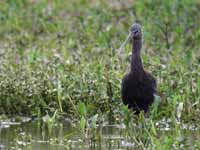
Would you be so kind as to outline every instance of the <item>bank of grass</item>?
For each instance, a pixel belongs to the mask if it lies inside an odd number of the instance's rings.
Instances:
[[[186,0],[164,1],[159,0],[151,1],[108,1],[104,0],[100,1],[89,1],[85,0],[69,1],[71,0],[63,1],[58,0],[52,1],[43,0],[17,1],[0,1],[0,114],[15,115],[37,116],[39,114],[45,114],[46,111],[54,113],[57,109],[59,113],[66,113],[72,116],[77,114],[77,105],[82,101],[87,107],[89,117],[97,113],[117,115],[121,111],[120,88],[120,83],[123,76],[126,72],[129,64],[128,59],[131,47],[127,46],[123,56],[120,60],[116,52],[128,34],[130,25],[134,22],[138,21],[142,24],[144,33],[143,48],[142,55],[145,69],[151,72],[157,79],[158,85],[158,94],[162,100],[157,112],[152,115],[152,122],[164,118],[176,119],[179,106],[183,105],[183,109],[181,109],[181,122],[199,122],[200,115],[200,41],[200,16],[199,12],[200,6],[199,2]],[[167,143],[173,142],[172,138],[164,136],[160,139],[153,133],[152,141],[159,142],[163,140]]]

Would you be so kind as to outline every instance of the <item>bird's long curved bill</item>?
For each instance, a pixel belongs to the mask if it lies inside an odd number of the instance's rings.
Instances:
[[[130,32],[126,39],[122,44],[120,48],[118,50],[118,54],[121,54],[123,52],[124,48],[131,38],[131,34]]]

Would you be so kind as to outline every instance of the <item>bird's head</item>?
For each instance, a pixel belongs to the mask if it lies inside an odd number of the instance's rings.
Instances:
[[[130,32],[126,39],[122,44],[118,51],[119,54],[121,54],[125,46],[129,41],[134,42],[132,41],[139,39],[137,40],[141,40],[142,36],[142,28],[140,24],[135,23],[135,24],[132,25],[130,29]]]
[[[142,37],[142,29],[141,25],[136,23],[137,24],[133,24],[130,29],[130,38],[133,39],[137,39]]]

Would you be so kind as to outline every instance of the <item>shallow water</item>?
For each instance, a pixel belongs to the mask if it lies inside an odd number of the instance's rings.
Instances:
[[[75,132],[79,129],[72,127],[70,123],[64,122],[66,123],[58,123],[54,125],[50,134],[49,132],[47,124],[41,121],[31,121],[23,123],[12,123],[8,122],[1,122],[0,133],[0,150],[16,149],[45,150],[62,150],[71,149],[75,150],[82,149],[89,149],[84,143],[87,143],[87,141],[83,142],[80,132]],[[90,149],[105,149],[110,148],[114,149],[118,148],[119,149],[123,149],[123,147],[130,147],[133,145],[124,142],[122,137],[120,135],[120,131],[118,126],[112,125],[114,126],[106,126],[102,128],[103,137],[101,140],[97,138],[93,139],[92,134],[89,138],[88,142],[90,146]],[[101,145],[96,143],[103,143]]]
[[[104,150],[109,150],[107,149],[113,150],[117,149],[120,150],[137,149],[137,144],[132,142],[126,139],[123,133],[125,129],[123,125],[103,125],[100,127],[94,132],[90,130],[88,136],[84,142],[79,130],[71,123],[69,121],[53,123],[53,126],[50,130],[48,124],[41,120],[31,120],[28,118],[24,118],[20,123],[14,120],[10,120],[0,121],[0,150],[20,149],[37,150],[67,150],[65,149],[74,150],[84,149],[97,150],[95,149]],[[181,141],[183,148],[190,149],[194,149],[194,145],[200,141],[200,132],[192,126],[183,125],[183,129],[181,131],[180,135],[180,139],[176,139]],[[173,131],[170,128],[170,121],[160,120],[156,125],[159,129],[161,134],[169,134]]]

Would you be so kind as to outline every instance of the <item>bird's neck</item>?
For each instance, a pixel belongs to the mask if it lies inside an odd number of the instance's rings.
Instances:
[[[143,67],[141,57],[142,40],[142,39],[143,38],[139,37],[141,38],[133,39],[132,47],[132,51],[131,66],[131,72],[135,74],[138,74],[139,76],[142,75],[143,71]]]

